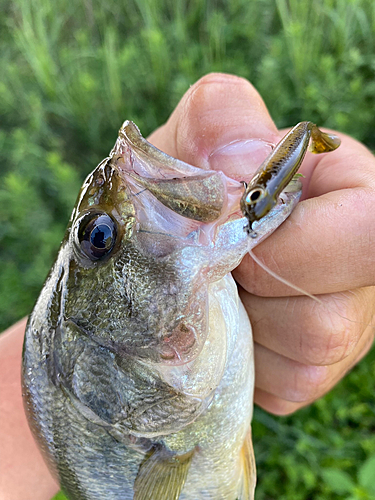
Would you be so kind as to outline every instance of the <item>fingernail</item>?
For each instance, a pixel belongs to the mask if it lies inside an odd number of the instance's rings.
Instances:
[[[216,149],[210,154],[208,159],[211,170],[220,170],[230,177],[235,179],[248,181],[254,172],[258,167],[270,153],[275,145],[262,139],[250,139],[246,140],[236,140],[231,142]]]

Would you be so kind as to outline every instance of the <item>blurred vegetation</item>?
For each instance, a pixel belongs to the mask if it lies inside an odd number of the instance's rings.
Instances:
[[[111,149],[123,119],[135,120],[145,136],[165,121],[185,91],[201,76],[212,71],[230,72],[250,79],[262,94],[278,126],[285,127],[305,119],[347,132],[375,149],[375,3],[371,0],[230,0],[168,0],[86,1],[50,0],[0,0],[0,43],[2,67],[0,80],[0,330],[29,313],[54,258],[82,180]],[[255,413],[254,434],[259,476],[256,500],[349,499],[375,499],[375,407],[373,393],[375,357],[372,352],[335,390],[312,406],[288,418],[275,418],[258,409]]]

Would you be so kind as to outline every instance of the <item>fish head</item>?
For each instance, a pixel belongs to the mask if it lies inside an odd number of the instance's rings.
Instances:
[[[61,318],[73,324],[98,344],[120,355],[129,355],[143,360],[170,365],[183,365],[195,359],[202,350],[208,331],[208,293],[210,282],[217,281],[239,264],[248,248],[247,222],[240,210],[240,200],[244,189],[241,183],[228,178],[221,172],[202,170],[175,159],[160,151],[145,140],[132,122],[125,122],[110,156],[102,161],[86,179],[79,194],[61,251],[64,261],[65,279],[61,302]],[[292,195],[271,213],[261,221],[251,246],[265,238],[288,216],[298,200],[296,195]]]
[[[166,155],[144,140],[132,122],[125,122],[115,146],[108,157],[87,177],[79,194],[62,248],[67,272],[61,303],[64,320],[73,324],[98,344],[118,354],[125,354],[156,363],[180,365],[193,360],[202,349],[208,330],[207,306],[209,285],[207,277],[213,264],[210,257],[210,248],[220,226],[232,217],[241,194],[241,184],[226,178],[222,173],[198,169]],[[231,269],[224,269],[221,274],[225,274]]]

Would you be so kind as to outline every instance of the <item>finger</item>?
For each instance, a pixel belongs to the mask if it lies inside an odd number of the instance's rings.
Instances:
[[[355,348],[367,326],[374,325],[375,303],[375,286],[333,295],[323,295],[319,297],[321,304],[315,302],[309,297],[266,298],[249,294],[240,288],[240,297],[251,320],[255,342],[264,347],[281,355],[304,364],[321,365],[330,365],[338,362],[350,354]]]
[[[311,177],[306,194],[308,198],[320,196],[330,192],[341,190],[359,188],[368,188],[372,190],[375,188],[375,162],[374,155],[365,146],[349,136],[340,133],[341,144],[334,154],[315,155],[309,154],[309,156],[315,157]],[[335,130],[330,132],[338,134]]]
[[[253,251],[262,262],[283,278],[313,294],[331,293],[375,285],[375,259],[373,250],[375,242],[375,191],[367,187],[335,191],[301,202],[286,221],[271,238],[267,239]],[[234,277],[248,292],[263,296],[279,296],[300,295],[300,293],[276,280],[257,265],[248,254],[234,273]]]
[[[374,338],[374,327],[368,327],[353,351],[347,358],[333,365],[327,366],[314,366],[301,364],[268,350],[259,344],[255,344],[255,390],[254,401],[264,409],[275,414],[285,415],[311,403],[325,394],[368,352],[372,345]]]
[[[30,491],[34,500],[48,500],[59,490],[58,486],[51,476],[37,447],[30,430],[24,413],[21,390],[21,368],[22,346],[26,320],[24,319],[19,322],[0,336],[0,437],[1,449],[0,472],[0,498],[11,500],[22,500],[30,497]]]
[[[276,415],[283,416],[289,415],[295,412],[301,408],[308,405],[308,403],[295,403],[285,400],[267,392],[257,388],[254,388],[254,403],[262,408],[268,412]]]
[[[193,165],[208,169],[221,170],[231,177],[241,180],[248,180],[254,171],[270,152],[273,145],[280,140],[280,136],[259,94],[246,79],[224,74],[210,74],[201,79],[187,91],[166,124],[153,133],[149,139],[153,144],[167,153]]]

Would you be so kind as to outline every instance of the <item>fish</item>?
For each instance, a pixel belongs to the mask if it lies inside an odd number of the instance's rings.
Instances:
[[[302,193],[299,179],[278,177],[285,188],[269,211],[251,224],[257,235],[249,239],[247,212],[239,207],[245,191],[243,185],[218,171],[203,170],[166,155],[144,139],[134,123],[126,120],[109,155],[88,175],[80,191],[56,259],[28,320],[23,349],[22,381],[24,405],[30,427],[52,473],[69,500],[151,500],[246,500],[253,499],[256,477],[251,431],[254,382],[254,358],[251,326],[231,273],[247,252],[274,232],[295,208]]]
[[[259,167],[246,187],[240,203],[242,211],[248,219],[248,232],[252,235],[252,223],[261,219],[276,205],[281,193],[290,182],[300,167],[308,149],[315,154],[319,154],[334,151],[340,146],[341,140],[336,134],[322,132],[312,121],[305,121],[299,123],[289,131]]]

